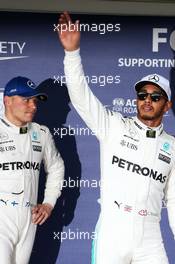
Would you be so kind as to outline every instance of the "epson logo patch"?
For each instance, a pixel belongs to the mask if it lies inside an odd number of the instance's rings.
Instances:
[[[34,145],[33,146],[33,151],[41,152],[42,150],[42,146]]]
[[[159,154],[158,159],[159,159],[169,164],[171,160],[170,158],[160,153]]]

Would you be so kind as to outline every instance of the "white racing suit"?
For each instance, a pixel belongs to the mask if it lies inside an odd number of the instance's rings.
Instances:
[[[175,142],[173,137],[165,133],[162,125],[152,130],[138,120],[137,117],[131,118],[124,118],[121,114],[107,110],[92,93],[85,79],[78,50],[72,52],[66,52],[64,63],[66,79],[70,96],[72,103],[80,115],[96,135],[100,143],[101,175],[101,213],[96,228],[96,238],[93,244],[92,260],[91,264],[167,264],[168,262],[162,241],[159,222],[162,204],[162,199],[166,198],[170,225],[175,235],[175,172],[173,173],[175,158]]]
[[[35,123],[30,123],[24,128],[20,128],[13,125],[4,118],[0,120],[0,263],[5,264],[24,264],[28,263],[32,248],[36,229],[36,225],[31,222],[31,207],[37,204],[38,183],[41,161],[43,160],[47,176],[44,198],[43,203],[48,203],[54,206],[57,199],[60,195],[64,171],[64,166],[62,158],[56,149],[51,135],[48,128]]]

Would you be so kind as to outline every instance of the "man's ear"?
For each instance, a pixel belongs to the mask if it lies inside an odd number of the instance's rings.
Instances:
[[[4,96],[4,97],[3,101],[5,106],[11,105],[10,104],[11,100],[9,96]]]
[[[164,112],[167,112],[172,106],[172,102],[171,101],[167,101],[164,108]]]

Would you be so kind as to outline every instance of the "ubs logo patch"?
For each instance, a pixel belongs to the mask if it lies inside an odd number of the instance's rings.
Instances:
[[[122,141],[120,143],[122,147],[126,147],[133,150],[137,151],[138,150],[138,146],[134,144],[124,140],[120,140]]]

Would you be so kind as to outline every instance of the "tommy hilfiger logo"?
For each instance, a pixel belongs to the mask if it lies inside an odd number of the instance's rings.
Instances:
[[[133,207],[127,204],[119,203],[116,201],[113,202],[117,205],[118,209],[120,209],[126,212],[130,212],[128,213],[132,212],[133,208]]]

